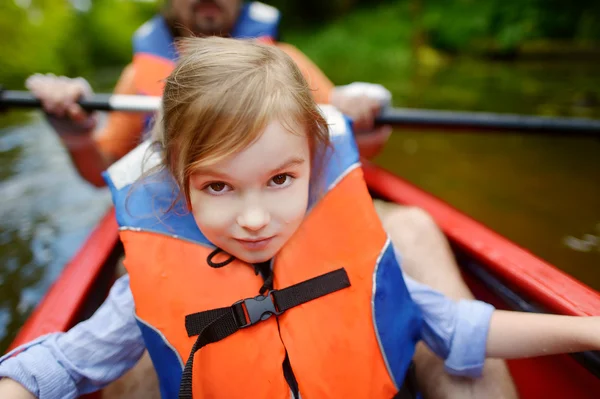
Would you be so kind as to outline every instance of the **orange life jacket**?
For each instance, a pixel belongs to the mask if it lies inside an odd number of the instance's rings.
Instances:
[[[105,176],[112,193],[126,257],[125,262],[136,307],[136,317],[157,372],[163,398],[175,398],[180,392],[185,361],[194,362],[188,386],[196,398],[283,398],[298,390],[302,398],[393,398],[402,387],[421,329],[421,313],[410,298],[392,247],[375,211],[360,168],[358,154],[348,121],[338,112],[325,106],[334,148],[325,174],[328,190],[311,208],[299,229],[272,260],[273,290],[266,296],[257,296],[264,282],[251,265],[238,260],[219,268],[207,260],[216,248],[202,235],[183,200],[164,214],[177,194],[172,177],[164,171],[134,184],[140,175],[148,144],[143,144],[109,168]],[[214,321],[219,318],[226,318],[225,326]],[[209,343],[196,351],[203,339]],[[231,333],[223,336],[222,331],[229,328]]]

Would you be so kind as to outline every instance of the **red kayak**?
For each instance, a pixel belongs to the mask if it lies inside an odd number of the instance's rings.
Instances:
[[[477,297],[499,308],[582,316],[589,315],[600,315],[600,297],[599,293],[470,218],[440,200],[385,170],[371,164],[363,166],[366,179],[373,196],[401,204],[422,207],[433,217],[449,239],[466,281]],[[104,299],[115,277],[116,264],[123,251],[118,236],[114,211],[110,209],[99,223],[86,242],[67,266],[22,328],[12,344],[15,347],[46,333],[66,330],[78,322],[90,316]],[[600,356],[593,351],[580,354],[549,356],[509,361],[510,370],[522,398],[600,398]]]

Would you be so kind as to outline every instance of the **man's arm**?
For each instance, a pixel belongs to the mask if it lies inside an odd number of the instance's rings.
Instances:
[[[119,112],[114,111],[109,114],[105,125],[94,133],[94,141],[108,164],[108,166],[125,155],[139,144],[144,129],[145,113]],[[124,69],[114,90],[114,94],[120,94],[133,95],[137,94],[134,83],[135,70],[131,64]]]
[[[145,346],[135,315],[134,303],[129,284],[129,276],[125,275],[117,280],[111,289],[106,300],[90,318],[78,324],[65,333],[54,333],[43,336],[16,349],[0,358],[0,398],[29,398],[33,397],[48,398],[72,398],[99,390],[122,375],[136,364],[144,352]]]
[[[95,117],[86,113],[77,103],[78,99],[92,94],[92,90],[88,83],[82,78],[71,79],[64,77],[58,77],[51,74],[46,75],[36,74],[27,79],[26,86],[41,100],[49,122],[57,133],[66,148],[73,163],[82,177],[92,184],[98,187],[105,186],[101,174],[109,165],[132,149],[139,140],[144,124],[144,115],[140,113],[129,113],[113,112],[108,115],[107,122],[103,128],[95,131],[97,121]],[[134,69],[129,65],[123,72],[113,93],[120,94],[135,94],[134,78]]]
[[[68,149],[72,160],[82,177],[97,187],[103,187],[105,183],[101,175],[111,164],[126,154],[138,144],[144,127],[144,114],[140,113],[120,112],[112,112],[108,114],[106,123],[103,127],[95,131],[85,147],[78,149]],[[114,94],[136,94],[134,83],[135,70],[131,64],[124,69],[114,90]]]

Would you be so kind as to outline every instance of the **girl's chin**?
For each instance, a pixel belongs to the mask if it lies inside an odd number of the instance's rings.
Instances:
[[[256,248],[247,248],[244,246],[236,245],[229,253],[238,259],[248,263],[260,263],[268,261],[272,259],[277,253],[281,249],[280,246],[273,242],[263,248],[258,249]]]
[[[271,260],[275,255],[275,253],[271,253],[272,251],[266,252],[268,251],[254,252],[250,252],[244,251],[243,253],[239,253],[238,256],[234,255],[237,259],[241,260],[247,263],[251,263],[252,264],[265,262]]]

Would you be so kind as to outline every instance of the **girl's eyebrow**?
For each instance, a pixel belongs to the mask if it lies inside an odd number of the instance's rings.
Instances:
[[[305,161],[305,159],[300,157],[293,157],[284,162],[278,167],[272,170],[269,174],[274,175],[272,174],[277,174],[277,172],[281,172],[283,170],[294,166],[298,166],[302,165]]]
[[[301,157],[294,156],[287,160],[277,167],[268,172],[268,175],[274,175],[288,168],[301,165],[305,163],[305,159]],[[225,180],[233,180],[233,178],[227,174],[210,168],[202,168],[195,171],[194,174],[199,174],[206,175],[217,178]]]

